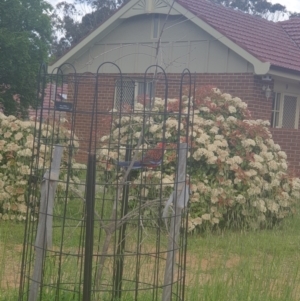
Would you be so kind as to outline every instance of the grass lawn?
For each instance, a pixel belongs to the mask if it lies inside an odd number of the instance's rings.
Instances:
[[[189,240],[187,259],[186,294],[186,300],[209,301],[300,301],[300,210],[294,217],[290,218],[277,228],[273,230],[263,230],[255,232],[236,232],[228,231],[222,234],[208,233],[201,235],[190,235]],[[22,223],[0,221],[0,301],[17,301],[24,226]]]

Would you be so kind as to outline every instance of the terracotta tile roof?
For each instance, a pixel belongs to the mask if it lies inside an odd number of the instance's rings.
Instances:
[[[227,8],[221,5],[210,2],[206,0],[177,0],[177,2],[204,21],[231,40],[263,62],[270,62],[272,65],[289,69],[300,71],[300,20],[290,20],[286,22],[280,22],[276,23],[235,10]]]
[[[291,18],[291,19],[286,21],[280,22],[281,26],[285,31],[293,40],[297,45],[300,49],[300,18],[296,17],[295,18]]]

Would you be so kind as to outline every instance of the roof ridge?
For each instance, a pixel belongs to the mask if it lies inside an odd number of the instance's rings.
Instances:
[[[237,13],[241,16],[248,18],[254,18],[257,20],[270,24],[275,24],[277,23],[271,20],[268,20],[257,15],[254,15],[243,11],[239,9],[235,9],[230,7],[225,6],[219,3],[214,2],[210,0],[197,0],[198,2],[202,2],[207,3],[210,5],[218,7],[229,12],[232,12]],[[187,4],[191,1],[189,0],[174,0],[177,2],[181,5],[183,4]],[[300,20],[300,17],[299,18]]]
[[[294,17],[290,17],[292,18],[285,20],[276,22],[282,24],[291,23],[295,20],[300,21],[300,16],[296,16]]]
[[[289,38],[298,49],[300,50],[300,44],[297,43],[288,32],[284,27],[282,23],[277,23],[279,27],[280,26],[284,32]],[[300,18],[299,19],[300,21]]]

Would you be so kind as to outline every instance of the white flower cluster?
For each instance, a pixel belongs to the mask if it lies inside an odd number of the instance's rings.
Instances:
[[[55,130],[51,125],[36,123],[33,121],[22,121],[13,116],[6,116],[0,112],[0,219],[7,220],[16,220],[21,221],[25,219],[27,209],[26,200],[28,189],[28,177],[31,172],[31,163],[32,159],[37,161],[36,168],[44,172],[50,165],[50,155],[51,151],[50,147],[42,143],[44,138],[50,138],[55,134]],[[76,175],[80,174],[86,167],[80,164],[74,162],[73,169],[70,181],[75,188],[81,182]],[[59,130],[59,135],[61,139],[61,144],[67,145],[72,133],[64,127],[62,125]],[[41,142],[39,150],[39,157],[36,156],[37,150],[33,157],[33,148],[37,148],[37,143],[33,137],[35,126],[37,130],[41,130]],[[63,158],[61,173],[62,178],[66,175],[68,162],[67,151],[65,147],[65,154]],[[58,185],[58,193],[64,188],[62,181]],[[74,140],[74,147],[78,148],[78,142]]]
[[[225,224],[234,219],[247,225],[258,225],[276,220],[280,220],[289,214],[294,203],[300,195],[300,180],[296,178],[289,178],[288,171],[287,156],[273,140],[268,129],[269,122],[261,120],[252,120],[246,104],[239,97],[233,97],[229,94],[223,94],[217,89],[209,89],[197,90],[193,98],[194,107],[188,119],[190,126],[189,139],[193,146],[189,155],[192,172],[190,174],[191,187],[189,230],[208,224],[214,226],[221,222]],[[121,118],[121,124],[114,128],[112,135],[101,137],[101,143],[123,139],[142,130],[142,123],[146,124],[147,139],[151,141],[159,141],[163,138],[172,143],[178,132],[184,132],[186,125],[184,121],[170,115],[164,120],[162,113],[165,109],[165,104],[174,111],[178,100],[168,100],[156,99],[154,103],[153,114],[144,121],[141,115],[134,114],[129,118]],[[164,174],[156,177],[148,171],[148,184],[143,184],[148,190],[148,197],[152,196],[151,189],[161,187],[167,192],[163,195],[168,194],[174,180],[175,160],[174,152],[167,151],[165,156],[164,169]],[[102,151],[99,155],[104,161],[114,157]],[[141,111],[146,112],[145,108],[139,103]],[[182,108],[182,112],[187,112],[186,108]],[[115,151],[120,154],[120,149]],[[134,136],[135,141],[139,138]]]

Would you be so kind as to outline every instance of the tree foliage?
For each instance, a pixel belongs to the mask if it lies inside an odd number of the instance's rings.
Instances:
[[[271,3],[266,0],[212,0],[210,1],[215,2],[231,8],[241,10],[241,11],[265,18],[274,20],[278,14],[282,13],[286,13],[286,7],[278,3],[274,4]]]
[[[35,102],[37,79],[38,70],[41,62],[47,60],[51,39],[51,21],[49,14],[52,7],[46,2],[42,0],[2,0],[0,3],[0,95],[0,103],[5,114],[15,114],[19,112],[26,115],[26,109]]]
[[[53,25],[58,33],[58,34],[53,44],[52,53],[55,57],[59,57],[68,49],[77,43],[90,32],[96,28],[114,13],[118,7],[129,0],[75,0],[74,3],[61,2],[57,4],[56,9],[52,16],[53,18]]]

